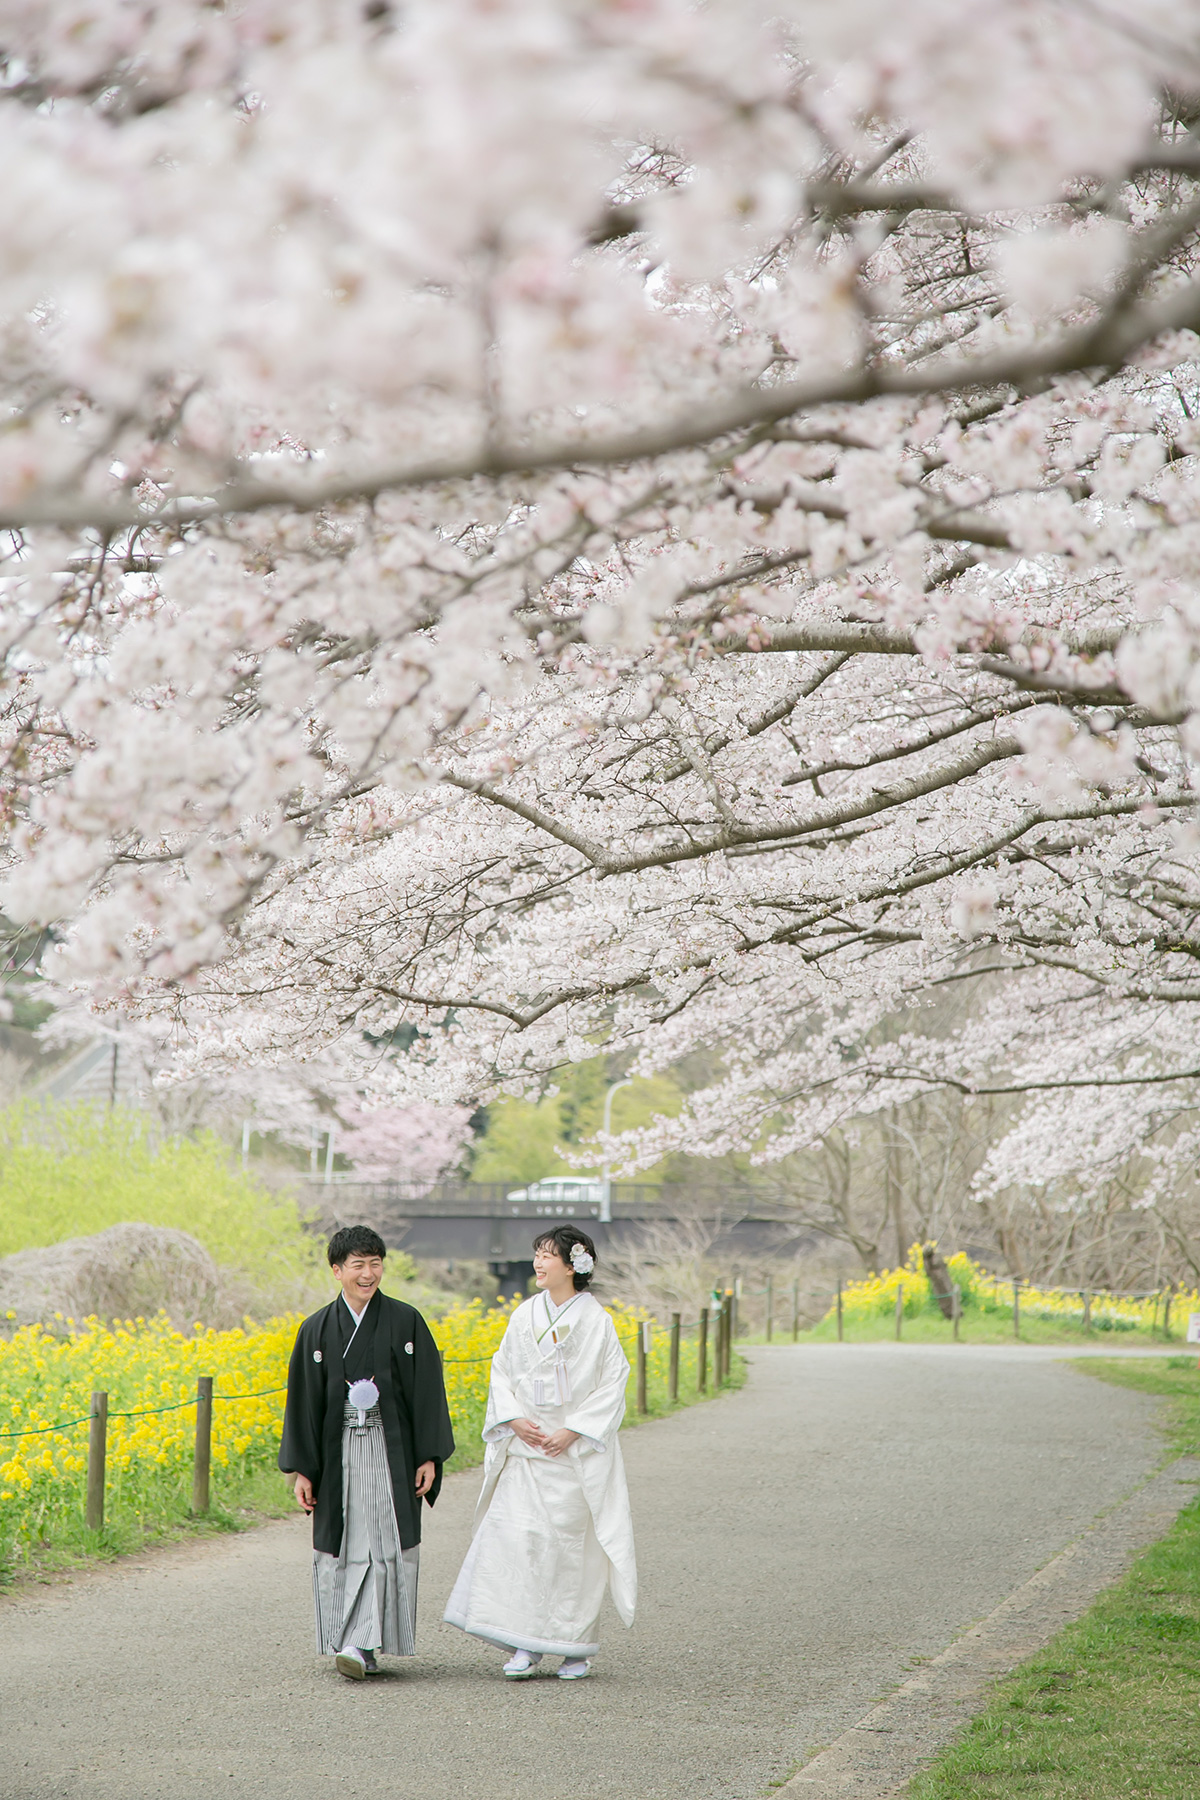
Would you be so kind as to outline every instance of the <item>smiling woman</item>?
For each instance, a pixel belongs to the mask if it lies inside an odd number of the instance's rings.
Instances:
[[[625,1624],[632,1625],[636,1598],[636,1568],[627,1489],[618,1439],[629,1369],[611,1319],[587,1290],[596,1261],[595,1245],[584,1230],[568,1222],[538,1236],[533,1246],[537,1294],[516,1309],[493,1362],[484,1439],[488,1445],[477,1529],[444,1615],[447,1622],[511,1653],[503,1668],[508,1679],[527,1679],[547,1653],[561,1655],[560,1679],[585,1678],[597,1649],[596,1622],[607,1587]]]

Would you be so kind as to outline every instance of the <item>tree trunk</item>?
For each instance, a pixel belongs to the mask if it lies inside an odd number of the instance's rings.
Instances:
[[[896,1241],[896,1268],[904,1267],[908,1247],[905,1240],[902,1186],[899,1145],[889,1136],[885,1142],[885,1178],[888,1209],[894,1221]]]
[[[943,1316],[948,1320],[954,1317],[954,1282],[936,1244],[929,1242],[922,1246],[922,1259],[925,1273]]]

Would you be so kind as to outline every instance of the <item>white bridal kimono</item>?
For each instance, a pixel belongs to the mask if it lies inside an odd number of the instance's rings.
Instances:
[[[493,1360],[484,1435],[487,1448],[473,1539],[445,1611],[445,1621],[500,1647],[586,1658],[597,1652],[596,1623],[606,1586],[625,1625],[632,1625],[636,1599],[636,1572],[629,1502],[618,1433],[623,1416],[629,1366],[609,1316],[589,1292],[578,1293],[557,1309],[542,1291],[516,1309]],[[529,1417],[549,1433],[564,1427],[580,1434],[576,1442],[556,1459],[521,1442],[506,1421]]]

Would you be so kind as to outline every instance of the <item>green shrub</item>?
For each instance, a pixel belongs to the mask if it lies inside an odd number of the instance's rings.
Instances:
[[[234,1164],[227,1147],[209,1132],[189,1138],[157,1137],[145,1115],[122,1109],[105,1111],[89,1105],[57,1106],[25,1103],[0,1111],[0,1255],[93,1234],[126,1220],[178,1228],[195,1235],[219,1265],[242,1273],[256,1288],[276,1288],[283,1282],[306,1282],[322,1270],[322,1246],[305,1228],[295,1201],[269,1192]]]

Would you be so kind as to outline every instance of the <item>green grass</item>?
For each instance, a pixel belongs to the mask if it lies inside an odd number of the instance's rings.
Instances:
[[[1140,1557],[1124,1579],[995,1690],[990,1703],[962,1737],[908,1786],[910,1800],[1189,1800],[1200,1794],[1200,1501],[1189,1505],[1163,1540]],[[1165,1398],[1165,1422],[1173,1450],[1200,1451],[1200,1377],[1193,1356],[1131,1363],[1096,1359],[1074,1365],[1084,1374]]]
[[[1163,1410],[1163,1420],[1172,1448],[1180,1454],[1200,1455],[1200,1368],[1197,1356],[1195,1352],[1189,1355],[1125,1360],[1099,1358],[1076,1361],[1072,1366],[1084,1374],[1118,1385],[1162,1397],[1167,1403]]]
[[[176,1506],[141,1515],[122,1508],[110,1508],[102,1531],[88,1532],[82,1517],[56,1520],[53,1539],[37,1543],[13,1566],[0,1562],[0,1592],[18,1582],[50,1580],[65,1572],[99,1562],[108,1562],[151,1546],[226,1535],[290,1514],[296,1510],[292,1490],[277,1469],[257,1468],[235,1482],[218,1480],[214,1470],[212,1503],[209,1513],[199,1518],[190,1516],[191,1472],[181,1477]]]

